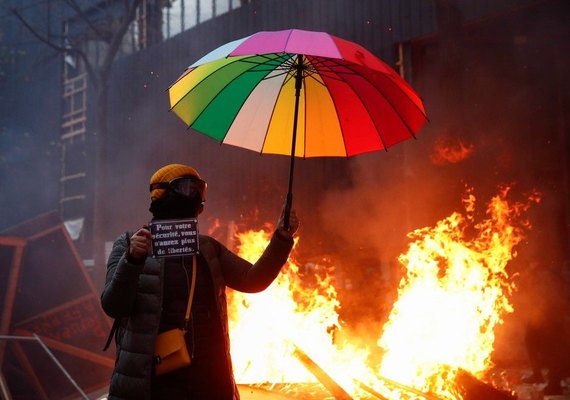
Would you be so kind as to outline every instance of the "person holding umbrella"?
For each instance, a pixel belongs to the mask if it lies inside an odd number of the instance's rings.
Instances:
[[[225,286],[244,292],[258,292],[264,290],[276,277],[285,263],[293,246],[293,237],[300,223],[293,210],[287,225],[282,214],[269,244],[258,261],[252,264],[231,252],[219,242],[209,236],[199,235],[199,253],[194,256],[176,256],[157,258],[151,256],[151,233],[146,226],[133,233],[123,234],[115,241],[108,261],[106,283],[101,296],[102,309],[116,321],[106,346],[114,335],[117,348],[116,360],[110,384],[108,399],[189,399],[228,400],[239,399],[239,394],[233,375],[231,363]],[[150,179],[151,211],[154,220],[175,220],[195,218],[203,211],[207,184],[193,167],[180,164],[171,164],[157,170]],[[161,361],[156,349],[161,334],[178,330],[183,324],[183,349],[189,357],[183,364],[165,373],[160,373]]]

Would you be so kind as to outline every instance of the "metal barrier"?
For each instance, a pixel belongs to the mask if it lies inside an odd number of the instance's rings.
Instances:
[[[34,334],[31,336],[4,336],[0,335],[0,341],[3,340],[11,341],[9,340],[20,341],[33,341],[37,342],[54,362],[73,386],[74,386],[84,399],[89,400],[89,397],[85,393],[74,380],[63,366],[45,344],[38,335]],[[3,375],[0,369],[0,393],[3,399],[7,400],[11,400],[11,396]]]

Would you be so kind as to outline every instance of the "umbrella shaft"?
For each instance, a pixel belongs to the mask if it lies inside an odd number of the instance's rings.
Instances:
[[[284,227],[287,231],[290,225],[289,222],[292,205],[292,191],[294,171],[297,132],[298,112],[299,108],[300,92],[302,87],[303,61],[303,55],[297,55],[297,62],[295,68],[295,103],[293,127],[292,145],[291,154],[290,167],[289,182],[284,219]]]

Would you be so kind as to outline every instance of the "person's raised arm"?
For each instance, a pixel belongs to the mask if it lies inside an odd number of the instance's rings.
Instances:
[[[295,210],[291,211],[288,231],[284,226],[284,222],[283,211],[280,217],[275,231],[268,245],[258,261],[252,264],[242,259],[225,248],[220,252],[220,260],[226,283],[231,288],[244,292],[258,292],[263,290],[269,286],[278,275],[282,267],[286,262],[294,243],[293,237],[299,226],[299,222]]]

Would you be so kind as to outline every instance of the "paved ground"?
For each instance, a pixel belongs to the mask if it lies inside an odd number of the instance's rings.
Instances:
[[[309,384],[304,386],[299,386],[296,394],[282,394],[287,391],[278,385],[269,386],[271,385],[254,386],[238,384],[241,400],[292,400],[303,399],[330,400],[334,398],[327,392],[323,390],[317,395],[311,395],[308,393],[315,393],[319,388],[318,384]],[[570,400],[570,386],[565,387],[566,394],[561,396],[543,396],[542,390],[545,384],[521,384],[513,386],[518,400]],[[95,399],[101,399],[105,398],[105,391],[103,390],[98,393],[90,393],[88,398]]]

